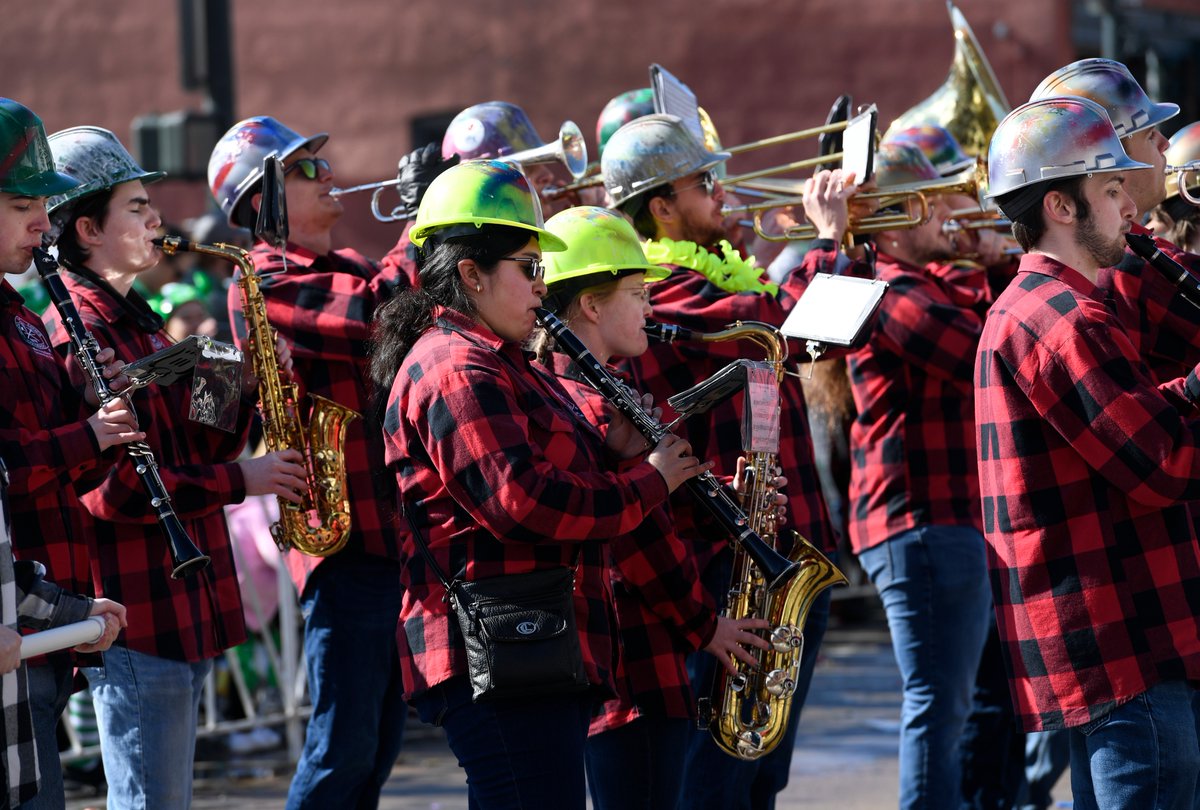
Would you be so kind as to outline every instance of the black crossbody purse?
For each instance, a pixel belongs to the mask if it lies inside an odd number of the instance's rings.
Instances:
[[[407,507],[405,517],[427,564],[446,588],[448,603],[464,639],[473,703],[584,691],[589,687],[576,623],[573,597],[575,568],[561,567],[469,581],[458,578],[450,582],[434,559]]]

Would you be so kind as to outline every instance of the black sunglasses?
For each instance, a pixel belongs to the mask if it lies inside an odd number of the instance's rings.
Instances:
[[[300,158],[286,168],[284,172],[285,176],[298,168],[299,168],[307,180],[316,180],[322,171],[327,172],[331,170],[330,162],[322,158]]]
[[[522,269],[527,278],[532,282],[543,278],[545,267],[540,258],[536,257],[529,257],[509,256],[502,259],[515,262],[522,265]]]
[[[711,170],[704,172],[696,183],[680,188],[671,188],[672,195],[676,195],[682,192],[695,188],[703,187],[706,195],[711,197],[715,190],[717,180],[715,172]]]

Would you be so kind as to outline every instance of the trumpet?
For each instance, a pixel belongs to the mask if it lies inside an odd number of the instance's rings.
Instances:
[[[1176,175],[1176,181],[1180,196],[1193,205],[1200,206],[1200,197],[1195,196],[1187,186],[1186,179],[1189,174],[1196,175],[1200,180],[1200,161],[1192,161],[1185,164],[1176,166],[1169,165],[1165,166],[1165,173],[1168,178],[1172,175]]]
[[[851,198],[855,201],[873,201],[881,208],[916,206],[914,210],[897,212],[881,211],[865,217],[851,219],[847,234],[863,234],[918,227],[929,221],[931,213],[929,197],[942,194],[963,194],[978,198],[984,179],[982,164],[953,176],[938,180],[922,181],[881,188],[875,191],[858,193]],[[787,228],[780,234],[772,234],[765,231],[761,220],[769,210],[803,205],[803,196],[781,196],[759,202],[722,208],[723,217],[754,214],[753,224],[756,234],[767,241],[811,240],[816,238],[816,228],[806,223]]]
[[[576,180],[583,177],[587,170],[587,149],[581,130],[574,122],[567,120],[560,127],[558,139],[544,145],[491,159],[515,165],[521,168],[532,165],[556,162],[562,163]],[[380,208],[382,194],[386,189],[400,185],[402,181],[398,178],[344,188],[333,188],[329,195],[336,198],[364,191],[373,191],[370,204],[372,213],[379,222],[392,222],[406,220],[414,216],[415,212],[402,205],[398,205],[385,215]]]

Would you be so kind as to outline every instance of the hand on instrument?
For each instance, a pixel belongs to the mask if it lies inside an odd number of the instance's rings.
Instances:
[[[806,217],[816,230],[817,238],[831,239],[839,244],[849,225],[849,200],[858,190],[853,172],[844,173],[841,169],[820,171],[805,182],[803,197]]]
[[[21,661],[20,657],[21,635],[8,627],[0,625],[0,675],[6,674],[15,670],[20,666]]]
[[[254,458],[239,462],[243,475],[247,495],[274,495],[294,503],[302,502],[302,493],[307,490],[306,473],[302,454],[292,448],[273,452]]]
[[[669,492],[673,492],[686,481],[711,469],[714,462],[701,462],[692,455],[690,444],[674,434],[667,434],[650,453],[647,461],[655,467],[664,478],[668,486]]]
[[[786,515],[786,506],[788,499],[782,490],[787,484],[787,478],[780,474],[780,467],[772,467],[772,477],[770,485],[774,492],[774,502],[778,510],[779,519],[784,519]],[[746,473],[747,461],[745,456],[738,456],[736,463],[736,469],[732,485],[734,492],[743,497],[747,492],[749,482]]]
[[[120,631],[127,626],[126,608],[121,604],[108,599],[100,598],[94,600],[90,616],[102,616],[105,620],[105,630],[102,636],[95,642],[76,646],[74,650],[81,653],[101,652],[110,648]]]
[[[100,371],[102,376],[107,382],[110,390],[119,391],[127,387],[131,383],[122,373],[126,364],[122,361],[116,359],[115,351],[111,348],[103,348],[95,355],[95,362]],[[94,390],[88,388],[85,392],[85,400],[91,407],[99,407],[99,400]]]
[[[136,415],[130,406],[122,398],[116,398],[106,404],[87,420],[96,438],[99,448],[102,452],[116,445],[145,440],[146,434],[139,430]]]
[[[454,155],[443,160],[440,143],[432,142],[409,153],[400,159],[397,170],[397,193],[408,212],[409,217],[415,216],[424,193],[434,179],[444,171],[459,162],[459,155]]]
[[[621,459],[633,458],[649,452],[651,448],[650,444],[627,417],[606,401],[604,408],[611,421],[606,436],[606,446]],[[661,408],[653,407],[653,395],[645,394],[640,397],[641,410],[657,421],[661,416]]]
[[[735,657],[740,661],[750,666],[757,666],[757,659],[745,647],[754,647],[764,650],[769,648],[767,641],[757,634],[749,631],[767,629],[771,625],[764,619],[734,619],[723,616],[718,616],[716,631],[704,650],[717,658],[730,675],[737,675],[737,669],[730,657]]]
[[[293,376],[293,362],[290,347],[287,343],[280,335],[276,334],[275,352],[278,368],[290,378]]]

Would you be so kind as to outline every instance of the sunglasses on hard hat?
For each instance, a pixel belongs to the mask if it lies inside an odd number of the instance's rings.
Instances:
[[[321,172],[329,172],[331,169],[330,163],[326,160],[321,158],[309,158],[305,157],[297,160],[285,169],[284,175],[290,174],[294,169],[299,169],[307,180],[315,180],[320,176]]]

